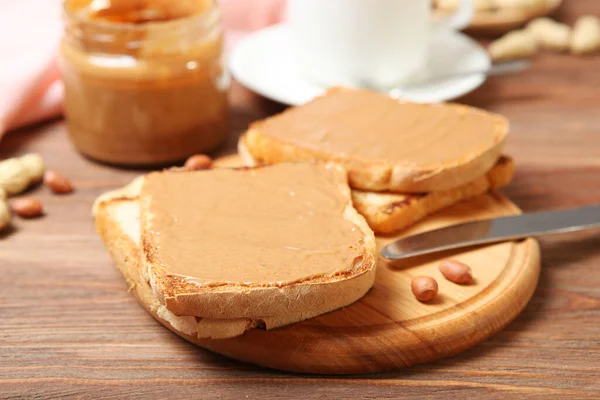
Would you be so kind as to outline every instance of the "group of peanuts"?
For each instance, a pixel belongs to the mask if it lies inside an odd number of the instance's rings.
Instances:
[[[30,187],[42,181],[47,188],[54,194],[64,194],[71,193],[74,189],[72,184],[67,178],[55,171],[46,171],[44,160],[38,154],[28,154],[21,157],[11,158],[0,162],[0,232],[6,229],[10,226],[13,213],[22,218],[35,218],[44,215],[43,204],[38,200],[31,197],[20,197],[7,200],[8,197],[20,194]],[[203,154],[197,154],[187,158],[183,168],[190,170],[200,170],[212,167],[212,158]]]
[[[32,197],[18,197],[8,200],[7,197],[17,195],[36,184],[42,181],[47,188],[54,194],[64,194],[71,193],[74,189],[72,183],[67,178],[55,171],[46,171],[44,160],[38,154],[28,154],[23,156],[8,159],[0,162],[0,232],[8,228],[11,224],[13,214],[23,218],[34,218],[42,216],[44,212],[43,204],[39,200]],[[190,170],[198,170],[211,168],[213,159],[203,154],[198,154],[190,157],[186,160],[184,168]]]
[[[0,231],[4,230],[10,226],[13,213],[22,218],[33,218],[41,216],[44,212],[42,203],[37,199],[30,197],[19,197],[8,200],[7,197],[17,195],[23,192],[27,189],[43,180],[45,186],[49,188],[52,193],[59,194],[65,194],[73,192],[73,186],[69,180],[60,174],[54,171],[46,171],[44,160],[38,154],[28,154],[21,157],[11,158],[0,162]]]
[[[473,278],[471,268],[467,265],[456,260],[449,259],[441,262],[439,266],[440,273],[448,280],[458,284],[466,284],[472,281]],[[438,286],[437,282],[433,277],[427,276],[416,276],[411,283],[411,289],[416,299],[422,302],[427,302],[432,300],[437,296],[438,290]]]
[[[577,55],[588,55],[600,52],[600,17],[590,15],[580,17],[576,22],[573,28],[563,23],[558,22],[546,17],[538,18],[530,22],[524,29],[511,31],[490,44],[488,51],[493,61],[505,61],[515,59],[533,57],[540,48],[561,52],[570,52]]]

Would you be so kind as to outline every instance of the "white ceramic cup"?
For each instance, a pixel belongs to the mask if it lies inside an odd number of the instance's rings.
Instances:
[[[432,35],[442,34],[453,29],[461,29],[468,25],[473,15],[473,0],[464,0],[456,13],[446,18],[433,21],[431,0],[287,0],[287,25],[290,41],[300,72],[312,81],[323,86],[347,86],[373,88],[390,88],[404,80],[425,64]]]

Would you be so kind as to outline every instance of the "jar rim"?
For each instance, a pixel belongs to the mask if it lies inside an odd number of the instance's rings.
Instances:
[[[101,20],[94,20],[88,19],[75,11],[69,9],[68,4],[70,0],[64,0],[62,6],[63,14],[71,21],[100,27],[104,29],[118,31],[139,31],[146,30],[150,27],[153,29],[164,29],[171,28],[175,26],[196,23],[204,25],[214,17],[215,12],[218,12],[217,0],[203,0],[208,2],[208,5],[204,11],[166,21],[150,21],[142,23],[124,22],[109,22]]]

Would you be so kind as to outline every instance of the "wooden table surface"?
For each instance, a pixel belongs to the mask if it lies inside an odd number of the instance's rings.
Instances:
[[[89,209],[96,195],[130,181],[140,171],[125,171],[90,162],[76,153],[70,146],[62,120],[9,134],[0,144],[0,158],[31,152],[40,152],[51,169],[62,171],[72,179],[77,189],[73,195],[58,197],[39,187],[31,193],[43,201],[48,215],[39,220],[17,220],[15,229],[0,237],[0,398],[43,397],[226,398],[266,398],[294,397],[349,398],[450,397],[477,398],[598,398],[600,390],[600,238],[598,231],[548,238],[541,241],[543,264],[539,286],[526,310],[501,333],[464,353],[442,361],[405,370],[365,376],[335,377],[300,375],[267,370],[231,360],[194,347],[163,328],[137,304],[94,231]],[[530,70],[516,76],[492,78],[478,90],[459,101],[504,114],[513,122],[507,152],[517,160],[515,181],[503,191],[525,211],[572,207],[600,202],[600,57],[542,54]],[[234,131],[239,134],[250,122],[282,109],[280,105],[261,99],[236,85],[232,93]],[[561,18],[570,22],[583,13],[600,14],[599,0],[567,0]]]

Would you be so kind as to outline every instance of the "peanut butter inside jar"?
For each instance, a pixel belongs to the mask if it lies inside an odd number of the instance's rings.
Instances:
[[[92,158],[109,163],[123,165],[155,165],[175,162],[195,153],[211,152],[226,138],[228,131],[228,112],[227,93],[229,86],[229,77],[223,65],[223,39],[218,8],[214,0],[66,0],[65,5],[65,31],[61,45],[61,73],[65,88],[65,113],[71,139],[79,151]]]

